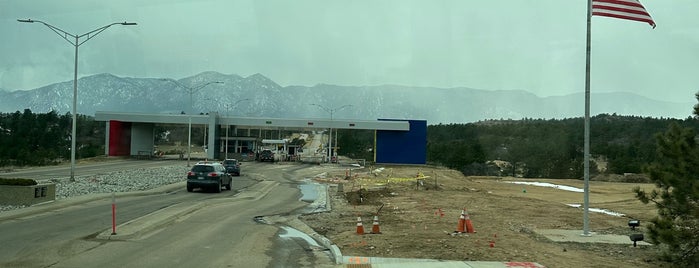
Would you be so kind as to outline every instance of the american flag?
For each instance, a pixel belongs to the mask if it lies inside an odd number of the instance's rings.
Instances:
[[[650,15],[638,0],[592,0],[592,15],[609,17],[645,22],[650,24],[654,29],[656,25]]]

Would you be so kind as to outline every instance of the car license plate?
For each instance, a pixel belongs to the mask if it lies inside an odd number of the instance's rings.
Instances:
[[[197,178],[199,179],[200,180],[201,180],[205,178],[201,176]]]

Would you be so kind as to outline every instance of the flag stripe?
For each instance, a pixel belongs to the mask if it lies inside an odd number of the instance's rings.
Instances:
[[[635,0],[593,0],[593,2],[600,4],[614,4],[626,6],[633,7],[643,8],[639,1]]]
[[[607,4],[603,5],[597,4],[593,4],[593,12],[596,10],[609,10],[613,11],[624,12],[640,15],[650,16],[645,9],[636,7],[632,7],[621,5],[617,5]]]
[[[644,18],[634,17],[622,14],[615,14],[611,13],[597,12],[598,13],[593,13],[593,15],[603,16],[616,18],[623,19],[645,22],[649,24],[655,28],[655,24],[653,20],[649,18]]]
[[[592,15],[603,16],[636,21],[645,22],[649,24],[653,27],[656,27],[655,23],[648,12],[645,9],[638,0],[592,0]]]

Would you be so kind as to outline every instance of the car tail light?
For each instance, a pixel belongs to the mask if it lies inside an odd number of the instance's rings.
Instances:
[[[219,175],[219,174],[215,172],[212,172],[207,175],[210,177],[218,177]]]
[[[196,174],[194,172],[190,171],[187,173],[187,176],[193,176]]]

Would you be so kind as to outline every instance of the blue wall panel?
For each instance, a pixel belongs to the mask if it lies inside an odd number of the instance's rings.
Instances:
[[[410,125],[410,131],[395,131],[377,130],[376,135],[376,142],[375,163],[381,163],[412,164],[426,164],[427,127],[427,120],[407,120],[385,119],[379,119],[379,121],[408,121]]]

